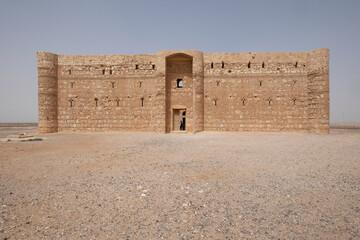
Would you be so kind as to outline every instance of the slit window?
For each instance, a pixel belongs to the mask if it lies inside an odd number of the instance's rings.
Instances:
[[[251,68],[251,62],[249,60],[248,67],[249,68]]]
[[[71,70],[68,70],[69,75],[71,75],[72,71],[71,73]]]
[[[105,69],[103,69],[102,72],[103,75],[105,75]]]
[[[120,101],[117,97],[116,101],[117,107],[119,107],[119,103]]]
[[[109,71],[110,75],[112,75],[112,70]]]
[[[95,102],[95,105],[97,108],[98,104],[98,98],[94,98]]]
[[[246,102],[245,98],[240,99],[242,100],[242,105],[245,106],[245,100]]]
[[[75,87],[74,86],[74,82],[71,82],[71,88]]]
[[[139,100],[141,100],[141,105],[143,108],[144,104],[144,98],[143,97]]]
[[[114,88],[115,84],[115,82],[111,82],[112,88]]]
[[[70,107],[73,107],[73,101],[75,100],[71,99],[69,100],[70,104]]]
[[[181,79],[177,79],[177,88],[182,88],[183,86],[183,80]]]
[[[218,81],[220,80],[216,81],[217,86],[221,85],[220,84],[220,81]]]
[[[267,102],[268,100],[268,105],[271,106],[272,102],[272,100],[273,99],[269,98],[268,98]]]
[[[139,87],[141,88],[142,87],[142,83],[144,82],[140,81],[139,82]]]
[[[137,63],[135,67],[136,70],[140,68],[139,67]]]
[[[295,63],[295,68],[299,67],[298,66],[298,62]]]
[[[213,66],[213,61],[211,64],[211,69],[213,69],[214,65]]]
[[[153,71],[155,68],[155,64],[153,64],[152,67]]]
[[[262,68],[265,68],[265,63],[263,61],[262,65]]]
[[[263,81],[260,81],[259,84],[261,88]]]
[[[215,98],[214,101],[214,105],[217,106],[218,98]]]
[[[296,103],[297,99],[295,98],[291,99],[293,100],[293,104],[296,105]]]
[[[222,67],[223,69],[225,65],[223,61],[222,63]]]

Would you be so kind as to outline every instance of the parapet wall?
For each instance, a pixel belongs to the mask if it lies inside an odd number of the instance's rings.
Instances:
[[[173,109],[181,107],[187,110],[186,132],[196,132],[205,130],[218,131],[282,131],[329,132],[329,49],[318,49],[307,52],[289,53],[203,53],[195,50],[167,51],[160,51],[156,54],[120,55],[57,55],[50,53],[38,52],[39,92],[39,132],[74,131],[144,131],[171,132],[173,128]],[[176,82],[180,77],[184,82],[183,88],[177,88]]]

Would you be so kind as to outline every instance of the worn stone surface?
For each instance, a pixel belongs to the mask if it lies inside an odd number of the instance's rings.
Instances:
[[[220,131],[301,131],[327,133],[329,129],[329,49],[318,49],[306,52],[262,53],[204,53],[193,50],[174,51],[176,50],[159,51],[155,54],[123,55],[59,55],[42,52],[38,52],[39,96],[39,132],[44,133],[63,131],[144,131],[167,132],[178,131],[182,117],[176,117],[178,110],[185,110],[186,126],[185,132],[197,132],[205,130]],[[182,89],[176,85],[179,78],[182,82]]]

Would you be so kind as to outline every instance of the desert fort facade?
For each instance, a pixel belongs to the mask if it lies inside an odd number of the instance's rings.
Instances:
[[[160,51],[155,54],[111,55],[60,55],[44,52],[37,52],[38,76],[39,132],[44,133],[63,131],[152,131],[166,133],[194,133],[202,131],[293,131],[327,133],[329,129],[329,49],[317,49],[306,52],[260,53],[205,53],[194,50],[170,50]]]

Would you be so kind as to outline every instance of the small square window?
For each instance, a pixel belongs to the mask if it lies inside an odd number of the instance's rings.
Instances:
[[[177,88],[182,88],[183,86],[183,80],[181,79],[177,79]]]

